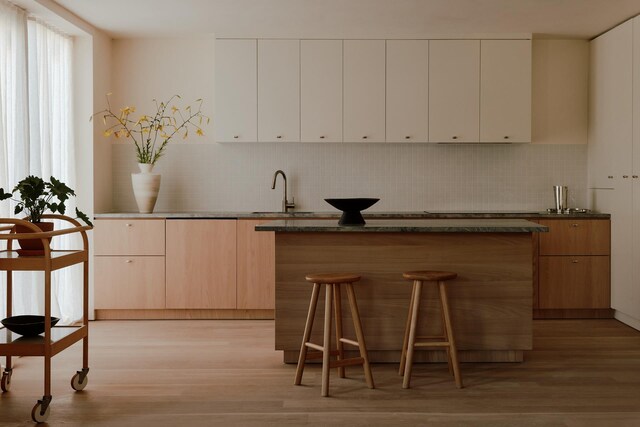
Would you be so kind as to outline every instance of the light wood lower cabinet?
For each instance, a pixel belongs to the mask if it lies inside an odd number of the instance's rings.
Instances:
[[[95,283],[95,309],[165,309],[165,258],[158,256],[99,256],[94,259]]]
[[[273,218],[258,220],[237,220],[237,309],[275,309],[275,236],[273,232],[261,232],[255,231],[255,226],[273,220]]]
[[[167,249],[166,254],[166,308],[183,309],[236,309],[236,220],[166,220]]]
[[[605,219],[568,219],[544,219],[535,221],[550,228],[548,233],[539,233],[538,281],[537,286],[537,304],[536,317],[611,317],[610,282],[611,249],[610,238],[610,221]]]

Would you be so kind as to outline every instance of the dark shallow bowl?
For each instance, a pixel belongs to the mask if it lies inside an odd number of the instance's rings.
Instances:
[[[381,199],[376,198],[330,198],[324,200],[337,209],[343,211],[343,214],[339,221],[339,225],[365,225],[365,222],[360,212],[361,211],[370,207]]]
[[[45,329],[45,317],[38,315],[21,315],[7,318],[0,321],[8,330],[17,334],[25,336],[35,336],[43,333]],[[51,317],[51,326],[53,326],[61,320],[55,317]]]

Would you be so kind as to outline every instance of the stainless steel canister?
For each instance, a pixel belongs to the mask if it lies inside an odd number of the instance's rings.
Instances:
[[[568,188],[567,186],[555,185],[554,187],[553,185],[554,191],[555,210],[560,213],[568,208],[567,204]]]

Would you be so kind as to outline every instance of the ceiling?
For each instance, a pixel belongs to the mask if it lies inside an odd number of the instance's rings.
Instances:
[[[363,38],[405,38],[453,34],[531,33],[537,38],[572,38],[589,39],[640,13],[640,0],[54,0],[60,5],[115,38],[148,37],[172,37],[213,32],[218,37]]]

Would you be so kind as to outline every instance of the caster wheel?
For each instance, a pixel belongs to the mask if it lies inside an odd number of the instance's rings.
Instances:
[[[72,377],[71,382],[71,387],[76,391],[81,391],[85,388],[88,383],[88,377],[86,374],[84,377],[84,381],[80,382],[80,375],[81,374],[77,373]]]
[[[0,387],[3,392],[7,392],[10,390],[11,382],[11,373],[4,372],[1,379],[0,383]]]
[[[32,420],[37,423],[41,423],[46,422],[46,421],[49,417],[50,413],[50,407],[48,404],[43,414],[42,411],[42,402],[38,401],[38,402],[34,407],[31,412]]]

